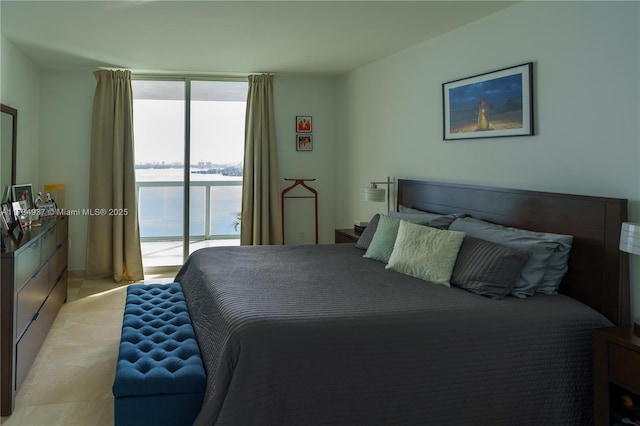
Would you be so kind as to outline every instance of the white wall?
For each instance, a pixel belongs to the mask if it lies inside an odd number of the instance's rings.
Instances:
[[[17,164],[16,183],[29,183],[33,184],[34,191],[42,186],[39,180],[38,160],[39,129],[40,99],[40,72],[33,62],[28,58],[3,36],[0,36],[0,102],[18,110],[17,143]],[[9,184],[2,181],[3,185]]]
[[[55,184],[60,183],[65,185],[64,209],[88,209],[89,187],[89,170],[91,139],[91,128],[93,96],[96,83],[91,71],[49,71],[42,71],[41,84],[41,105],[39,167],[41,184]],[[85,262],[88,216],[69,216],[69,270],[84,270]]]
[[[357,218],[365,219],[384,208],[371,206],[359,200],[359,188],[372,179],[382,179],[387,175],[403,178],[417,178],[536,190],[626,198],[630,200],[630,219],[640,222],[640,33],[640,3],[634,2],[526,2],[341,76],[337,83],[338,112],[337,117],[337,180],[354,184],[336,186],[336,225],[347,227]],[[442,140],[442,83],[453,80],[530,61],[534,62],[535,117],[536,136],[526,137],[448,141]],[[632,295],[635,315],[640,315],[640,264],[632,259],[632,283],[639,284]]]
[[[307,76],[289,76],[283,75],[276,77],[274,85],[274,102],[280,171],[282,179],[282,189],[290,186],[294,182],[285,182],[283,178],[315,178],[316,181],[306,183],[318,192],[318,222],[320,243],[334,243],[335,213],[334,190],[336,184],[335,155],[336,136],[334,118],[335,101],[334,78]],[[313,199],[286,199],[285,204],[285,244],[307,244],[315,242]],[[312,116],[313,151],[296,151],[295,116],[308,115]],[[300,191],[296,189],[288,195],[311,195],[305,191]],[[304,240],[300,241],[300,232],[304,233]]]

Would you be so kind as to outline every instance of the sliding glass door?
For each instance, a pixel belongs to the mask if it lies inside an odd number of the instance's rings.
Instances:
[[[213,245],[239,245],[245,110],[248,86],[246,82],[199,80],[184,78],[171,80],[147,79],[140,78],[133,81],[134,105],[134,138],[136,161],[136,173],[144,267],[173,266],[182,264],[188,255],[196,249]]]

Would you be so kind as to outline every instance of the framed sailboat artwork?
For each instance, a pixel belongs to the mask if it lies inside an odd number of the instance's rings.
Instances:
[[[523,136],[534,135],[533,94],[533,62],[522,64],[444,83],[442,87],[443,103],[443,139],[447,140]]]

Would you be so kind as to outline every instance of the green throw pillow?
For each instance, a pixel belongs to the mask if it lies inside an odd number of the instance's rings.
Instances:
[[[382,262],[387,263],[393,250],[400,223],[400,219],[392,218],[387,215],[381,214],[379,218],[378,224],[370,244],[363,257]]]
[[[395,271],[449,287],[452,273],[460,247],[465,236],[464,232],[441,230],[408,222],[403,220],[399,226],[394,247],[386,268]]]

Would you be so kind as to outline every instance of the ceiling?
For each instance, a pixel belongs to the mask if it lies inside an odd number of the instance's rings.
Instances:
[[[138,72],[173,72],[197,74],[245,74],[254,72],[334,74],[351,70],[439,35],[513,5],[512,1],[184,1],[23,1],[1,0],[0,5],[0,31],[41,69],[94,69],[100,67],[126,68]]]

